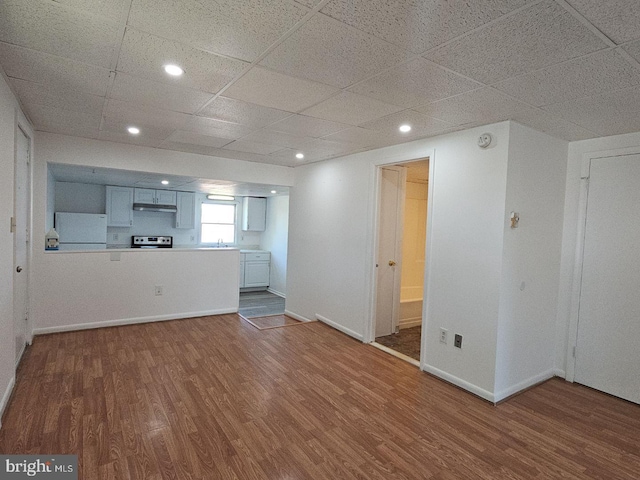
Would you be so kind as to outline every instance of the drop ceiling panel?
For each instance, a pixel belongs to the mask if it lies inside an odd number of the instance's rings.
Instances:
[[[422,1],[358,0],[333,0],[320,10],[321,12],[370,34],[416,53],[420,53],[484,24],[532,1],[525,0],[493,0],[453,1],[438,0]]]
[[[170,150],[204,155],[219,156],[220,150],[216,147],[198,144],[180,142],[165,140],[159,146],[159,148]]]
[[[360,147],[367,147],[379,144],[382,136],[380,132],[358,127],[354,127],[323,137],[323,140],[333,141],[333,142],[349,144]]]
[[[97,138],[99,130],[101,115],[99,111],[94,113],[85,113],[41,105],[31,110],[27,104],[27,110],[36,129],[54,133],[61,133],[91,138]]]
[[[10,80],[23,103],[29,106],[31,111],[41,106],[52,107],[56,109],[61,109],[84,113],[100,115],[105,101],[104,97],[78,92],[74,92],[51,86],[15,79]]]
[[[618,44],[640,38],[640,3],[636,0],[567,0],[568,3],[584,16],[609,38]]]
[[[293,134],[294,135],[312,137],[320,137],[343,130],[349,126],[344,124],[302,115],[292,115],[287,118],[270,125],[269,130]]]
[[[539,106],[562,102],[577,98],[596,94],[611,90],[621,89],[640,84],[640,68],[632,66],[628,61],[612,50],[604,50],[557,65],[506,80],[495,85],[496,88],[535,106]]]
[[[159,147],[163,140],[163,136],[159,135],[151,129],[145,128],[140,134],[135,136],[127,133],[124,128],[117,128],[112,129],[104,129],[100,131],[98,138],[102,140],[150,147]]]
[[[49,85],[68,91],[81,92],[102,96],[106,95],[107,88],[111,74],[108,69],[26,48],[0,42],[0,61],[8,77]]]
[[[104,119],[106,123],[116,123],[133,125],[138,126],[142,125],[162,128],[171,131],[183,128],[191,118],[189,115],[183,113],[175,112],[118,100],[109,100],[104,112]]]
[[[543,109],[600,135],[613,135],[640,131],[640,86],[635,86],[627,89],[610,92],[594,96],[582,98],[544,107]]]
[[[129,0],[54,0],[58,3],[67,7],[87,13],[96,16],[100,16],[112,22],[118,22],[126,12],[129,6]]]
[[[109,69],[111,58],[120,40],[118,26],[101,17],[94,16],[78,10],[73,10],[51,1],[33,0],[2,0],[0,20],[0,41],[15,44],[99,66]],[[19,19],[19,27],[15,28],[17,19]]]
[[[343,88],[400,62],[408,57],[408,52],[338,21],[322,15],[316,15],[262,60],[260,64],[286,74]]]
[[[315,139],[308,137],[293,135],[292,134],[265,129],[262,129],[254,132],[242,138],[242,140],[253,142],[279,146],[281,149],[286,148],[303,148]]]
[[[256,129],[242,125],[203,117],[191,117],[185,125],[184,130],[210,136],[229,139],[236,139],[249,134]]]
[[[390,135],[398,139],[399,144],[403,139],[429,135],[442,131],[452,126],[452,124],[423,114],[413,110],[406,110],[361,125],[369,130],[375,130],[383,134]],[[403,124],[409,124],[412,128],[410,132],[406,133],[399,132],[398,127]]]
[[[267,155],[275,152],[283,148],[279,146],[265,144],[249,141],[243,139],[234,141],[228,144],[224,147],[225,149],[248,153]]]
[[[262,68],[255,67],[223,93],[229,97],[264,106],[292,112],[298,112],[307,108],[338,92],[336,88],[327,85],[293,77]]]
[[[262,0],[226,1],[168,0],[161,2],[154,0],[133,0],[129,17],[128,24],[138,29],[159,36],[179,41],[211,52],[249,61],[253,61],[283,34],[305,16],[308,11],[305,7],[287,0]]]
[[[630,55],[637,61],[640,63],[640,41],[636,41],[628,44],[624,46],[624,50]]]
[[[167,142],[177,142],[219,148],[229,143],[232,140],[195,133],[180,130],[173,133],[167,138]]]
[[[367,97],[345,91],[337,95],[330,98],[302,112],[303,114],[315,117],[351,125],[358,125],[402,110],[404,108]]]
[[[197,113],[198,115],[224,121],[236,123],[253,127],[261,127],[290,116],[291,113],[276,109],[265,107],[235,99],[220,96],[214,100]]]
[[[552,0],[547,0],[519,12],[426,54],[426,58],[476,80],[487,83],[493,83],[514,76],[530,72],[546,66],[590,53],[605,48],[606,44],[567,11]]]
[[[212,93],[216,93],[246,68],[249,64],[245,62],[213,54],[170,40],[165,39],[132,29],[128,27],[125,34],[117,66],[118,71],[147,79],[182,87],[194,89]],[[165,73],[162,67],[167,64],[176,64],[183,68],[185,74],[179,77],[174,77]]]
[[[208,101],[215,96],[213,94],[152,81],[136,77],[122,73],[117,73],[111,94],[111,98],[134,102],[153,107],[180,112],[192,114],[198,110]]]
[[[386,102],[408,108],[423,104],[477,88],[482,85],[448,71],[421,58],[418,58],[406,64],[351,87],[349,91],[374,98]]]

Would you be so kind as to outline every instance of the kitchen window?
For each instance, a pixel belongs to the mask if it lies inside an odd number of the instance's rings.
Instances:
[[[236,218],[237,204],[228,202],[203,202],[201,206],[201,235],[200,242],[203,244],[223,244],[227,245],[236,243]]]

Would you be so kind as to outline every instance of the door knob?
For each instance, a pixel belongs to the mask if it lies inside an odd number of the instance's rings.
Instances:
[[[389,260],[388,265],[393,267],[394,266],[396,265],[396,262],[392,260]]]
[[[22,267],[21,266],[17,266],[16,270],[18,274],[19,273],[22,271]]]

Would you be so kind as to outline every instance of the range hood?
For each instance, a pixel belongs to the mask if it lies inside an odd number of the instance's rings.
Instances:
[[[176,213],[178,208],[174,205],[151,204],[149,203],[133,203],[133,210],[137,211],[156,212],[161,212]]]

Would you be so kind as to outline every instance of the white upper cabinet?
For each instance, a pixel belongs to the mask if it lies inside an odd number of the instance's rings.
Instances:
[[[135,188],[134,199],[134,203],[140,203],[164,205],[169,205],[176,206],[177,196],[175,191],[163,190],[145,189]]]
[[[177,197],[176,228],[185,229],[195,229],[195,193],[189,192],[177,192]]]
[[[242,231],[264,231],[266,227],[266,209],[267,199],[263,197],[243,197]]]
[[[122,187],[106,186],[106,204],[107,226],[114,227],[128,227],[132,226],[133,220],[133,212],[134,188]]]

